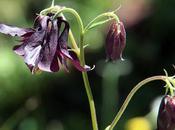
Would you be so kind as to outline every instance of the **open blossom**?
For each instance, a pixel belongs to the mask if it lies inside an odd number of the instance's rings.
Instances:
[[[122,22],[117,23],[115,22],[114,21],[110,27],[109,31],[107,35],[106,41],[106,45],[105,50],[106,48],[106,55],[108,60],[110,60],[114,61],[120,59],[122,59],[122,53],[126,45],[126,34],[124,26]]]
[[[157,130],[175,130],[175,96],[172,97],[168,95],[164,97],[163,98],[161,102],[158,115],[157,122]]]
[[[21,37],[21,44],[14,47],[14,52],[19,55],[23,57],[24,61],[33,73],[38,70],[40,70],[50,72],[57,72],[59,69],[59,64],[58,59],[65,68],[67,70],[68,70],[67,65],[67,59],[69,59],[74,66],[79,70],[82,71],[87,71],[91,68],[87,66],[83,67],[81,66],[77,56],[75,52],[71,51],[71,49],[68,49],[67,43],[68,41],[69,26],[68,22],[62,19],[62,17],[59,17],[55,19],[52,19],[52,16],[47,16],[39,15],[36,19],[33,28],[21,28],[10,26],[4,24],[0,24],[0,32],[8,35]]]

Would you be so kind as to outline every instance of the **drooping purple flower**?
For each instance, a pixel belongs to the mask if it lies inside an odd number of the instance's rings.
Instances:
[[[166,95],[162,100],[160,105],[157,121],[157,130],[175,130],[175,96],[171,97],[173,96]]]
[[[110,27],[109,30],[108,35],[107,33],[106,44],[106,48],[105,46],[106,52],[107,60],[111,60],[114,61],[119,59],[123,59],[122,57],[122,53],[126,45],[126,34],[124,26],[122,22],[116,23],[117,22],[113,22]]]
[[[51,15],[47,16],[43,16],[39,15],[36,19],[34,23],[34,27],[32,29],[30,28],[22,28],[14,27],[2,24],[0,24],[0,32],[6,34],[13,36],[17,36],[21,37],[21,44],[14,47],[14,52],[19,55],[23,57],[24,61],[27,65],[33,74],[35,71],[40,70],[50,72],[57,72],[59,69],[59,61],[68,71],[67,63],[67,59],[69,59],[78,70],[83,71],[87,71],[91,68],[87,66],[83,67],[81,66],[77,56],[75,52],[71,51],[68,48],[67,44],[68,40],[69,26],[68,22],[59,17],[53,20]]]

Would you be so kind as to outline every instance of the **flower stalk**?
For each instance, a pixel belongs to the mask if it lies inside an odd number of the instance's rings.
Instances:
[[[118,17],[114,12],[115,11],[111,12],[103,13],[94,18],[90,23],[89,21],[89,24],[85,27],[84,31],[85,30],[84,32],[86,32],[92,28],[93,25],[94,27],[94,22],[96,24],[98,20],[99,22],[99,20],[104,18],[107,17],[109,18],[106,20],[102,20],[105,22],[100,22],[102,23],[98,25],[100,25],[108,22],[114,19],[115,19],[115,20],[118,24],[120,21]]]
[[[90,109],[92,121],[93,130],[98,130],[98,125],[97,121],[96,112],[94,101],[93,96],[90,85],[87,72],[82,72],[83,79],[86,91],[87,94],[90,107]],[[85,64],[84,49],[84,35],[82,32],[80,39],[80,62],[83,67]]]
[[[66,7],[61,8],[58,6],[54,6],[52,7],[51,5],[51,7],[42,11],[41,12],[40,14],[54,13],[55,14],[54,17],[58,17],[56,16],[61,14],[64,17],[63,13],[70,13],[74,15],[77,20],[80,30],[80,40],[79,49],[78,47],[72,32],[70,30],[69,35],[73,49],[75,49],[78,54],[80,61],[81,65],[84,66],[85,66],[84,51],[84,26],[80,16],[79,15],[74,9],[68,8],[64,8]],[[93,130],[98,130],[98,126],[97,122],[95,106],[93,97],[89,81],[88,77],[87,72],[82,72],[83,79],[86,91],[87,94],[90,107],[92,122]]]
[[[106,129],[107,130],[113,130],[116,125],[124,112],[132,98],[137,91],[143,86],[148,83],[153,81],[160,80],[166,82],[166,79],[169,77],[165,76],[163,76],[159,75],[161,76],[156,76],[150,77],[138,83],[131,91],[126,98],[123,104],[119,110],[117,114],[112,122]]]

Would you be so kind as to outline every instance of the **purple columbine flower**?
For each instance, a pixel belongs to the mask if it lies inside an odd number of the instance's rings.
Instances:
[[[157,121],[157,130],[175,130],[175,96],[171,97],[173,96],[166,95],[162,100],[160,105]]]
[[[68,48],[67,44],[68,42],[69,25],[67,21],[63,20],[61,16],[53,20],[51,15],[47,16],[45,16],[39,15],[36,19],[34,23],[34,27],[32,28],[21,28],[10,26],[4,24],[0,24],[0,32],[8,35],[21,37],[21,44],[14,47],[14,52],[19,55],[23,57],[24,61],[30,69],[32,73],[34,73],[38,70],[40,70],[50,72],[57,72],[59,69],[59,64],[58,60],[64,66],[66,70],[68,70],[67,63],[67,59],[69,59],[78,70],[83,71],[87,71],[91,68],[87,66],[83,67],[81,66],[77,56],[75,52]]]
[[[122,22],[116,23],[115,21],[110,27],[109,31],[107,35],[106,41],[106,45],[105,49],[106,49],[107,60],[111,60],[114,61],[119,59],[123,59],[122,57],[122,53],[125,47],[126,43],[126,34],[124,26]]]

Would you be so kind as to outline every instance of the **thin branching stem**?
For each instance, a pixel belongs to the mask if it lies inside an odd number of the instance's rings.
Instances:
[[[158,80],[162,80],[162,81],[166,82],[167,76],[163,76],[159,75],[161,76],[156,76],[150,77],[138,83],[131,91],[128,95],[123,104],[119,110],[117,114],[114,119],[110,125],[107,130],[113,130],[113,129],[116,125],[124,112],[128,105],[130,101],[134,95],[141,87],[150,82]]]

